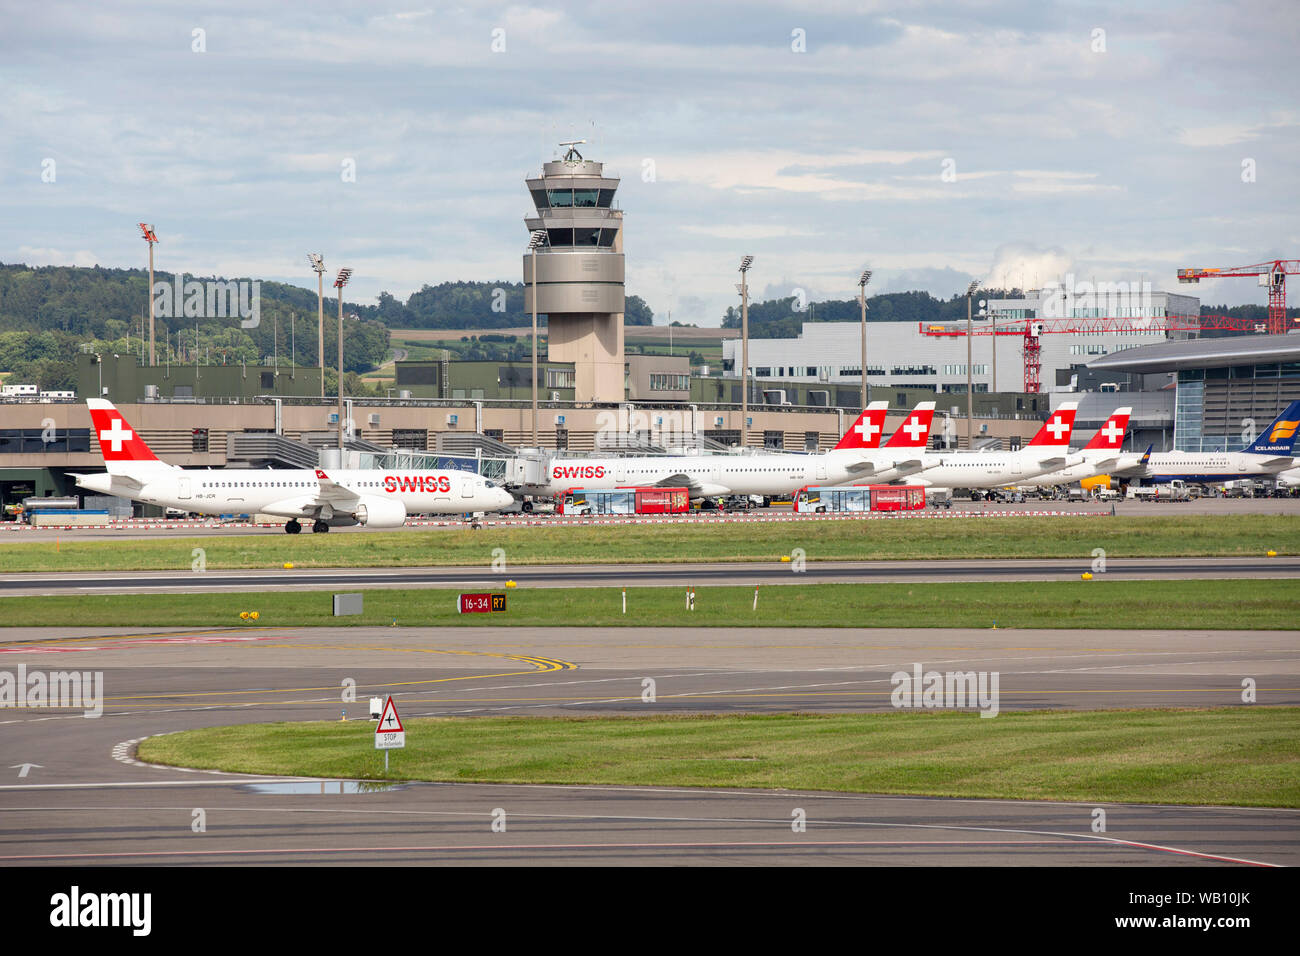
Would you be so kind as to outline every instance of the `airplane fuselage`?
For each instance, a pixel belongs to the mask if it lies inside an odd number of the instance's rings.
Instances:
[[[313,469],[244,469],[192,470],[169,468],[138,476],[134,482],[106,474],[86,476],[79,482],[82,486],[159,506],[205,515],[259,513],[291,518],[316,517],[321,510],[320,501],[322,486]],[[488,483],[480,476],[466,472],[422,472],[371,470],[330,471],[331,483],[360,497],[400,505],[406,514],[474,512],[499,510],[512,502],[510,494]],[[328,521],[334,515],[321,514]]]
[[[920,449],[883,448],[835,451],[817,455],[776,454],[693,456],[649,456],[605,459],[556,459],[551,462],[546,484],[524,488],[529,494],[553,496],[571,488],[604,489],[627,486],[649,486],[669,482],[689,487],[693,498],[733,494],[773,496],[791,493],[811,483],[836,484],[848,481],[887,481],[898,476],[897,463],[920,458]],[[862,463],[871,463],[872,467],[861,468]]]

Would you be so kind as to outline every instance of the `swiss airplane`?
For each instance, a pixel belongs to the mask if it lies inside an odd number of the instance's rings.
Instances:
[[[259,513],[288,518],[284,530],[291,535],[301,532],[301,519],[311,519],[314,533],[327,532],[331,526],[401,527],[408,514],[498,511],[513,503],[512,495],[496,484],[474,473],[452,470],[438,473],[377,470],[340,470],[328,474],[320,469],[222,469],[188,470],[159,460],[109,400],[91,399],[87,402],[107,471],[103,474],[73,475],[78,485],[89,490],[194,513],[206,514]]]
[[[1149,455],[1146,461],[1140,461],[1137,456],[1129,456],[1108,473],[1113,477],[1140,480],[1151,483],[1163,483],[1175,479],[1198,483],[1215,483],[1238,478],[1277,476],[1295,467],[1293,448],[1300,425],[1300,401],[1294,401],[1253,441],[1237,452],[1163,452]]]
[[[832,450],[823,454],[784,454],[668,456],[562,459],[553,459],[545,483],[521,487],[523,494],[552,497],[572,488],[603,489],[631,486],[686,487],[692,499],[739,495],[787,495],[810,483],[833,484],[865,479],[882,483],[924,470],[923,456],[934,412],[935,402],[919,402],[887,444],[879,445],[887,410],[887,402],[873,402],[866,408]]]
[[[1073,457],[1069,453],[1069,442],[1078,402],[1064,402],[1049,417],[1032,440],[1023,449],[1007,452],[995,451],[923,455],[921,474],[906,478],[900,483],[915,484],[938,488],[993,488],[1022,483],[1029,478],[1081,464],[1084,460],[1077,452]]]
[[[1140,456],[1122,456],[1121,451],[1124,438],[1132,410],[1130,406],[1117,409],[1078,454],[1080,462],[1057,471],[1048,472],[1021,482],[1022,486],[1041,487],[1065,484],[1109,473],[1126,460],[1136,461]]]

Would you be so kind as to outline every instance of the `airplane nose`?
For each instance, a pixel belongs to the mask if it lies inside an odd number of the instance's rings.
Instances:
[[[514,500],[513,496],[508,492],[503,489],[495,489],[495,509],[500,510],[510,506]]]

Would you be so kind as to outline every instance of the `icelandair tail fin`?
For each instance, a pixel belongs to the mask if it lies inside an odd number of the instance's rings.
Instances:
[[[871,402],[854,423],[845,433],[835,447],[835,450],[856,449],[874,449],[880,447],[884,423],[888,408],[888,402]]]
[[[92,431],[98,443],[109,475],[138,476],[175,467],[158,459],[139,435],[129,424],[110,401],[94,398],[86,400],[92,421]]]
[[[936,403],[928,401],[918,403],[886,444],[889,448],[926,448]]]
[[[1139,461],[1139,465],[1144,468],[1148,466],[1153,449],[1153,444],[1150,444]]]
[[[1132,411],[1131,407],[1121,407],[1114,412],[1088,443],[1084,446],[1085,450],[1119,450],[1122,446],[1129,419]]]
[[[1064,402],[1052,413],[1036,435],[1027,445],[1031,446],[1051,446],[1068,447],[1077,408],[1077,402]]]
[[[1276,456],[1291,456],[1300,425],[1300,401],[1294,401],[1251,443],[1241,450],[1246,453]]]

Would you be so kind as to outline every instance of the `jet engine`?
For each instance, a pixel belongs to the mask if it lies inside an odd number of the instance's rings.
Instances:
[[[385,528],[401,527],[404,523],[407,515],[403,502],[372,496],[363,496],[353,512],[359,524],[366,527]]]

